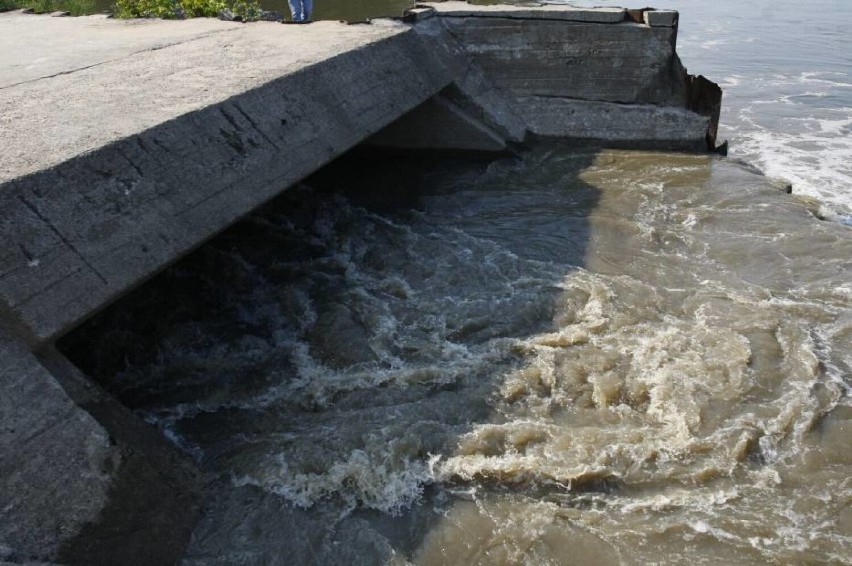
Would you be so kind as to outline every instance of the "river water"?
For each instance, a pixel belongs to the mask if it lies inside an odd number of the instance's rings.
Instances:
[[[715,0],[711,2],[697,2],[690,0],[669,0],[654,5],[680,10],[678,52],[688,69],[718,82],[724,91],[722,118],[718,138],[731,141],[731,155],[749,161],[770,175],[785,178],[793,183],[794,192],[820,199],[825,215],[852,225],[852,60],[852,3],[847,0],[814,0],[804,3],[791,0]],[[575,5],[624,5],[606,0],[571,1]]]
[[[536,146],[516,157],[475,162],[355,155],[342,159],[204,247],[66,339],[62,346],[74,361],[193,457],[217,488],[184,560],[188,564],[775,564],[852,563],[852,405],[852,231],[835,211],[849,201],[849,172],[832,152],[850,142],[839,134],[845,90],[838,75],[804,75],[800,59],[779,68],[741,52],[726,67],[710,64],[725,41],[744,47],[776,40],[777,32],[750,23],[748,35],[724,26],[734,11],[719,9],[716,25],[709,23],[711,8],[695,6],[705,28],[684,21],[679,48],[687,65],[729,85],[721,127],[735,154],[792,179],[799,194],[785,195],[746,164],[718,157],[631,151],[585,152],[553,145]],[[849,55],[826,48],[824,57],[808,56],[817,65]],[[805,97],[815,76],[829,95]],[[760,17],[798,17],[779,8]],[[844,2],[816,2],[846,10]]]

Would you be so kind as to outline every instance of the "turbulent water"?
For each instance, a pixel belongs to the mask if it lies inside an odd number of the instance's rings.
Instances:
[[[540,147],[515,158],[468,164],[353,159],[293,190],[268,210],[232,230],[85,329],[71,354],[124,402],[157,425],[222,483],[190,547],[187,563],[454,564],[676,564],[688,561],[711,564],[850,562],[852,546],[848,382],[852,360],[852,229],[816,219],[808,207],[764,182],[762,176],[733,161],[710,157],[636,152],[576,153],[560,147]]]
[[[679,48],[686,65],[721,81],[726,90],[721,132],[732,141],[732,153],[793,181],[796,194],[786,195],[738,160],[662,153],[615,151],[583,152],[557,146],[538,146],[516,157],[470,163],[353,155],[308,180],[265,210],[227,232],[65,340],[62,346],[72,359],[192,456],[212,480],[215,494],[187,552],[186,564],[775,564],[852,563],[852,405],[852,229],[842,223],[850,202],[850,84],[848,34],[838,32],[852,5],[824,0],[806,16],[786,3],[726,2],[684,4]]]

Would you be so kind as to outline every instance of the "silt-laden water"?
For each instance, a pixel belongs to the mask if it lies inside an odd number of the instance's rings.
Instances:
[[[355,157],[293,189],[268,209],[231,230],[84,329],[69,350],[76,361],[183,448],[222,486],[193,537],[186,564],[788,564],[852,562],[849,375],[852,362],[852,230],[838,223],[819,221],[796,196],[783,194],[746,166],[715,157],[626,151],[583,152],[545,145],[514,158],[468,163]]]

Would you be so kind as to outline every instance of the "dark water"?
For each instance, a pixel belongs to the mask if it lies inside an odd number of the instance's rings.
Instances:
[[[714,564],[850,562],[849,376],[852,365],[852,231],[837,223],[818,221],[803,204],[763,183],[762,177],[728,159],[647,152],[579,152],[542,146],[514,159],[482,163],[438,163],[354,158],[292,190],[270,209],[233,229],[64,343],[77,363],[194,457],[208,474],[231,485],[213,500],[188,552],[187,564],[679,564],[686,560]]]
[[[847,36],[839,33],[850,4],[823,0],[806,19],[787,2],[683,3],[679,50],[687,66],[727,85],[721,132],[732,141],[732,153],[793,180],[799,196],[781,194],[745,165],[708,156],[536,147],[516,158],[471,162],[352,156],[309,179],[264,211],[237,226],[71,336],[62,345],[76,363],[190,454],[207,474],[229,486],[216,494],[193,538],[186,564],[852,564],[852,463],[849,384],[852,373],[852,229],[815,216],[840,218],[849,193],[843,130],[849,105]],[[813,86],[826,96],[804,96]]]

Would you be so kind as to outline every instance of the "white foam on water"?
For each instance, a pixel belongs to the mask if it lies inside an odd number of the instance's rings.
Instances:
[[[820,71],[818,72],[804,72],[796,78],[799,82],[806,83],[826,84],[832,87],[843,88],[852,88],[852,82],[847,82],[841,79],[848,78],[846,73],[824,71]],[[842,80],[833,80],[825,77],[830,77],[833,76]]]
[[[282,455],[272,458],[277,461],[277,466],[269,465],[260,470],[262,476],[246,474],[232,477],[232,483],[236,486],[253,485],[284,497],[293,504],[303,508],[310,508],[321,500],[336,496],[346,501],[350,510],[361,507],[379,510],[395,516],[420,498],[426,485],[433,481],[429,462],[410,460],[394,462],[388,453],[369,453],[364,450],[353,450],[342,459],[329,463],[326,470],[316,473],[308,473],[292,470]]]
[[[730,155],[752,161],[769,176],[787,179],[792,183],[794,193],[807,195],[822,200],[836,208],[836,214],[842,216],[849,215],[852,209],[852,136],[843,131],[852,125],[852,119],[842,120],[826,120],[801,122],[801,129],[793,134],[768,130],[753,123],[747,131],[743,126],[732,131],[735,143]],[[748,116],[743,116],[743,124],[749,124]]]
[[[745,80],[736,74],[724,79],[720,84],[724,90],[722,114],[719,133],[720,138],[728,138],[731,144],[730,154],[752,163],[771,176],[785,178],[793,183],[793,192],[821,200],[824,208],[820,215],[845,224],[852,223],[852,110],[850,103],[850,74],[833,71],[798,72],[766,74],[759,73]]]

